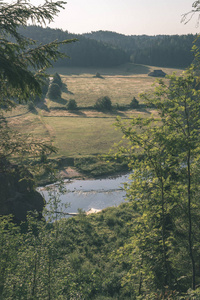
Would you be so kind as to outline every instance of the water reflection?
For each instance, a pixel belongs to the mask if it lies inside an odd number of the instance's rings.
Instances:
[[[65,182],[67,193],[60,196],[60,199],[63,204],[70,203],[70,205],[67,209],[67,213],[74,213],[81,209],[88,212],[91,208],[98,209],[102,209],[111,206],[117,206],[121,203],[125,201],[126,194],[123,188],[123,183],[127,182],[129,175],[122,175],[124,176],[119,176],[115,178],[100,179],[94,180],[66,180]],[[42,188],[38,190],[43,194],[45,199],[48,200],[48,192]]]

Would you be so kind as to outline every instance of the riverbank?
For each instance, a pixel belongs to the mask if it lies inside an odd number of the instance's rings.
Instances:
[[[60,171],[59,172],[60,177],[64,179],[80,179],[82,180],[87,179],[90,177],[86,177],[86,176],[75,169],[71,167],[67,167]]]
[[[48,161],[53,167],[56,172],[57,170],[58,178],[65,180],[66,179],[77,179],[82,180],[102,178],[106,178],[110,176],[115,176],[127,173],[129,170],[128,165],[126,161],[116,161],[112,159],[110,160],[103,158],[99,156],[86,156],[88,157],[68,158],[61,158],[57,159]],[[50,179],[47,172],[44,172],[39,179],[38,185],[40,186],[50,184],[58,180]]]

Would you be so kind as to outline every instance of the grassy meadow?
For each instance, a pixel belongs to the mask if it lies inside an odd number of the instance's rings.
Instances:
[[[43,104],[39,104],[32,111],[28,105],[21,105],[12,111],[6,114],[8,122],[13,128],[23,133],[30,133],[41,139],[50,139],[58,149],[58,151],[54,158],[67,157],[73,157],[73,158],[107,153],[113,144],[121,140],[122,135],[113,125],[118,114],[125,120],[139,115],[145,118],[151,115],[152,111],[143,109],[122,111],[113,111],[109,113],[98,112],[91,108],[99,97],[104,96],[110,96],[112,104],[129,105],[134,96],[139,100],[138,94],[152,89],[152,85],[156,78],[147,76],[149,72],[157,68],[146,66],[130,64],[120,66],[110,69],[105,69],[57,68],[49,70],[49,73],[53,74],[57,72],[59,73],[65,86],[62,93],[62,98],[58,101],[52,101],[46,98]],[[65,109],[68,99],[75,99],[77,103],[79,110],[71,112]],[[181,70],[168,69],[162,68],[168,75],[175,71],[179,74]],[[95,78],[96,71],[102,75],[103,79]]]
[[[56,72],[60,74],[64,83],[66,84],[69,92],[62,95],[63,100],[75,99],[78,105],[82,107],[93,106],[98,98],[102,96],[109,96],[113,104],[129,104],[134,96],[138,99],[138,95],[142,92],[151,90],[155,78],[148,76],[148,73],[155,69],[159,69],[157,67],[153,67],[133,64],[130,63],[117,67],[105,69],[98,69],[90,68],[92,69],[68,68],[70,69],[62,68],[56,68],[52,70],[52,74]],[[181,70],[176,69],[162,68],[162,70],[168,74],[171,74],[175,71],[180,74]],[[98,71],[104,79],[93,78]]]

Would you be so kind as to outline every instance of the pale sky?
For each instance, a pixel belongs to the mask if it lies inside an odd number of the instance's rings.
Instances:
[[[69,31],[71,33],[83,33],[101,30],[107,30],[129,35],[140,35],[144,34],[148,35],[169,34],[187,34],[191,33],[195,34],[200,32],[200,27],[196,27],[197,17],[196,14],[189,23],[185,25],[181,22],[182,15],[192,9],[192,4],[195,0],[84,0],[67,0],[67,4],[65,6],[65,10],[62,10],[56,18],[54,23],[48,26],[54,28],[58,28]],[[41,0],[31,0],[35,5],[45,3]]]

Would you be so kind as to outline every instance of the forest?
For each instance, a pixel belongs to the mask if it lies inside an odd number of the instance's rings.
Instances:
[[[191,49],[195,40],[197,36],[191,34],[185,35],[162,35],[150,36],[144,35],[134,36],[127,36],[113,32],[105,31],[100,31],[84,34],[87,38],[93,39],[118,48],[123,50],[130,56],[130,60],[135,63],[140,64],[163,67],[170,67],[183,68],[188,67],[192,63],[193,57]],[[199,45],[199,41],[197,39],[196,44]]]
[[[43,28],[36,26],[28,26],[27,28],[19,27],[19,33],[27,37],[37,40],[42,43],[47,43],[56,39],[60,40],[76,38],[79,42],[61,46],[60,50],[68,55],[71,59],[58,60],[55,64],[55,66],[59,66],[94,67],[105,67],[116,66],[125,63],[130,62],[152,66],[165,67],[184,68],[189,66],[192,62],[194,57],[191,51],[194,42],[197,36],[191,34],[187,35],[168,35],[148,36],[144,35],[138,36],[127,36],[113,32],[101,31],[78,35],[72,34],[59,29]],[[195,44],[199,45],[198,39]]]
[[[107,67],[119,65],[125,63],[129,61],[129,55],[122,49],[93,40],[88,39],[81,35],[77,35],[69,33],[60,29],[42,28],[39,26],[27,26],[26,28],[20,27],[18,31],[22,35],[32,39],[36,40],[40,43],[44,44],[56,40],[60,41],[68,39],[77,39],[77,42],[66,45],[60,45],[60,51],[67,54],[68,58],[63,59],[58,59],[54,64],[54,66],[63,66],[86,67],[94,67],[92,66],[101,67]]]
[[[125,143],[119,143],[114,156],[116,162],[122,161],[127,163],[131,172],[130,181],[125,186],[127,202],[117,207],[110,207],[96,214],[87,215],[80,210],[78,216],[69,219],[63,218],[62,211],[58,211],[61,195],[66,192],[62,179],[58,178],[49,156],[57,151],[51,140],[38,138],[27,133],[22,134],[9,125],[5,114],[22,103],[28,103],[41,95],[48,76],[44,70],[53,66],[53,62],[66,57],[65,47],[73,47],[77,43],[77,36],[65,36],[61,30],[43,29],[52,32],[61,32],[62,38],[43,41],[47,44],[38,43],[41,37],[26,36],[24,31],[18,31],[20,26],[25,26],[29,20],[43,24],[47,21],[51,21],[63,6],[63,1],[47,1],[42,8],[25,1],[17,1],[11,4],[0,2],[0,26],[1,30],[0,51],[0,82],[1,86],[0,109],[0,267],[0,299],[64,299],[94,299],[101,300],[118,299],[127,300],[200,299],[200,205],[199,200],[200,188],[199,184],[200,152],[200,83],[199,79],[200,57],[198,42],[193,47],[194,59],[180,75],[173,74],[157,80],[152,90],[140,94],[141,98],[146,108],[150,108],[148,118],[140,116],[124,120],[118,115],[114,125],[122,132]],[[47,172],[52,181],[58,183],[49,188],[51,211],[45,209],[43,201],[36,191],[37,178],[41,168]],[[127,51],[110,48],[109,53],[116,53],[114,65],[121,54],[125,59]],[[193,6],[194,12],[200,12],[200,1],[194,1]],[[19,205],[24,217],[21,222],[17,218]],[[105,50],[109,47],[95,41],[95,46]],[[15,216],[7,213],[13,208],[17,211]],[[42,31],[39,27],[27,27],[31,29]],[[16,187],[20,189],[14,194]]]

